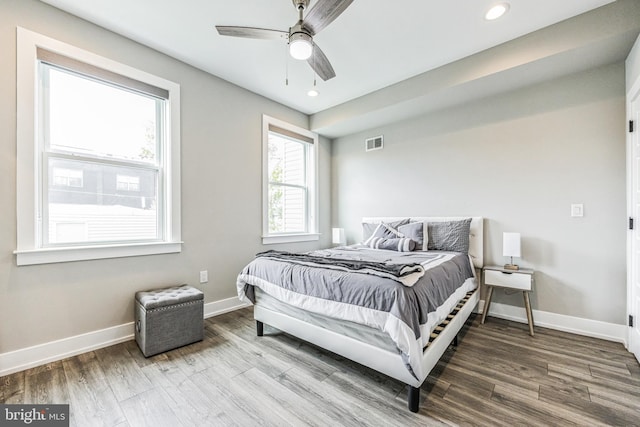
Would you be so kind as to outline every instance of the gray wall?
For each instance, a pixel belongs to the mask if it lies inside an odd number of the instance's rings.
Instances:
[[[265,249],[261,243],[261,121],[262,113],[308,128],[307,116],[200,71],[162,54],[34,0],[1,0],[0,5],[0,143],[0,201],[0,353],[123,324],[133,320],[133,295],[138,290],[184,283],[194,284],[205,292],[205,303],[234,297],[236,276],[243,266],[257,252]],[[21,26],[179,83],[181,87],[182,139],[182,221],[183,253],[177,254],[21,267],[16,266],[13,252],[16,247],[16,26]],[[320,223],[322,235],[320,242],[288,245],[292,250],[308,250],[330,244],[329,216],[330,142],[322,138],[320,149]],[[209,270],[209,283],[198,285],[198,271]]]
[[[332,145],[332,224],[346,228],[349,244],[361,239],[360,219],[364,216],[442,216],[475,215],[485,217],[485,264],[504,264],[502,253],[502,231],[514,231],[522,233],[522,257],[518,264],[536,269],[536,282],[532,299],[533,308],[554,313],[620,324],[625,323],[626,303],[625,232],[625,71],[622,62],[565,77],[411,120],[336,139]],[[384,134],[384,150],[365,153],[364,138]],[[522,306],[521,295],[498,292],[493,301]],[[584,203],[585,217],[570,218],[571,203]]]
[[[628,90],[636,83],[636,79],[640,76],[640,35],[636,40],[636,41],[625,63],[626,69],[626,85]]]

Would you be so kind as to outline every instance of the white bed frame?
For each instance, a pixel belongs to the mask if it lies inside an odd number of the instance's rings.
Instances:
[[[408,407],[411,411],[418,412],[420,387],[428,375],[461,329],[479,301],[479,286],[463,307],[438,336],[429,345],[423,353],[422,364],[424,377],[417,379],[408,371],[404,362],[399,354],[358,340],[273,310],[264,308],[259,303],[254,306],[254,316],[257,322],[258,336],[263,334],[263,324],[267,324],[292,335],[373,369],[405,383],[409,385]],[[470,232],[470,241],[469,254],[476,268],[481,269],[483,265],[483,217],[472,217]],[[412,221],[436,222],[465,219],[469,217],[411,217]],[[393,222],[407,217],[364,217],[362,222]]]

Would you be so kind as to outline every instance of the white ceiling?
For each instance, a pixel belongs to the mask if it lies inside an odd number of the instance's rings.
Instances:
[[[484,14],[497,0],[364,0],[356,1],[335,21],[314,38],[332,63],[338,77],[326,82],[318,79],[319,96],[313,99],[305,94],[313,82],[313,73],[306,63],[288,58],[285,42],[224,37],[217,34],[214,25],[234,25],[286,30],[297,21],[297,13],[290,0],[91,0],[40,0],[153,48],[226,80],[307,114],[316,113],[558,22],[610,3],[615,0],[510,0],[510,12],[497,21],[485,21]],[[288,62],[289,86],[284,86]]]

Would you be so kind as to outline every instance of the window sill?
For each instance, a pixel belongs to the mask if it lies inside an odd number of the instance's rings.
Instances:
[[[266,245],[270,244],[291,243],[300,242],[315,241],[319,240],[320,234],[316,233],[306,233],[302,234],[296,234],[276,235],[262,236],[262,243]]]
[[[144,243],[113,245],[95,246],[68,247],[62,248],[51,248],[27,250],[15,250],[16,262],[18,266],[43,264],[102,259],[150,255],[176,253],[181,252],[182,242],[161,242],[159,243]]]

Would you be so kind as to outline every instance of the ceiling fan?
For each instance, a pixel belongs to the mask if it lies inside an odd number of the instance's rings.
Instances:
[[[320,78],[326,81],[336,76],[335,72],[328,59],[319,47],[314,42],[312,37],[327,26],[346,10],[353,0],[318,0],[303,18],[303,11],[308,8],[310,0],[291,0],[299,13],[299,21],[287,31],[283,31],[251,27],[233,26],[223,26],[215,25],[219,35],[248,38],[278,40],[282,39],[288,42],[290,55],[296,59],[306,60]]]

